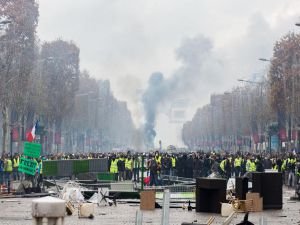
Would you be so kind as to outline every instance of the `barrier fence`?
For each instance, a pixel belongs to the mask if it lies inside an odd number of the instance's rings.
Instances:
[[[108,159],[102,158],[104,159],[97,159],[75,160],[55,160],[43,161],[43,175],[46,176],[55,176],[60,177],[76,175],[81,173],[98,172],[108,172]]]

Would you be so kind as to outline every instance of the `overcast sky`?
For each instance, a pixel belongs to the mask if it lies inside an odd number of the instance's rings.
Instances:
[[[207,38],[211,43],[212,48],[210,54],[205,58],[205,62],[197,72],[200,76],[195,79],[194,86],[178,94],[175,98],[187,98],[189,103],[189,120],[197,108],[209,102],[209,96],[213,93],[221,93],[238,85],[237,78],[253,79],[266,73],[268,65],[258,60],[259,57],[267,58],[271,57],[274,42],[289,31],[300,32],[300,27],[294,26],[295,22],[300,21],[300,0],[295,0],[39,0],[40,10],[40,16],[38,34],[42,41],[50,41],[59,38],[66,40],[73,40],[81,49],[81,69],[87,69],[93,77],[101,79],[110,79],[113,91],[117,98],[127,101],[137,124],[141,124],[143,120],[143,112],[139,99],[147,85],[147,81],[152,72],[161,71],[168,80],[184,67],[184,62],[178,54],[183,49],[193,48],[195,42],[203,37]],[[161,107],[158,117],[158,139],[162,139],[165,144],[178,143],[178,125],[169,124],[165,108]]]

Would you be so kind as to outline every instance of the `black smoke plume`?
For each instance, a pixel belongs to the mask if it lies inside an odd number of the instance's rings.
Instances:
[[[210,39],[200,36],[184,40],[181,46],[176,51],[177,59],[183,63],[178,70],[169,78],[166,80],[161,72],[156,72],[151,75],[148,82],[148,86],[144,93],[142,98],[145,114],[145,123],[144,127],[145,143],[148,148],[153,148],[156,134],[155,128],[156,116],[161,106],[163,101],[171,101],[181,96],[186,96],[192,93],[194,88],[198,88],[201,79],[209,78],[208,74],[203,74],[203,65],[211,55],[211,51],[213,46]]]

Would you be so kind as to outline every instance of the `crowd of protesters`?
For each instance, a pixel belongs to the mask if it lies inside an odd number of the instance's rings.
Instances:
[[[25,180],[28,176],[25,174],[19,171],[19,167],[20,163],[21,155],[16,153],[12,157],[7,154],[3,155],[0,159],[0,185],[2,190],[2,187],[9,187],[11,183],[11,181],[20,181]],[[35,173],[35,175],[30,176],[30,180],[32,181],[34,185],[40,186],[40,185],[43,181],[42,157],[34,159],[33,159],[36,164]],[[43,159],[46,160],[45,156]]]
[[[129,180],[138,181],[142,165],[142,157],[144,164],[144,169],[149,177],[149,185],[161,185],[160,178],[163,175],[169,175],[187,178],[206,177],[213,173],[217,174],[222,177],[228,179],[232,177],[242,176],[247,173],[256,172],[263,172],[266,170],[271,170],[281,172],[284,174],[284,182],[289,186],[295,186],[299,179],[300,175],[300,155],[292,152],[283,154],[257,154],[243,153],[239,152],[234,154],[211,152],[207,153],[203,152],[179,153],[161,153],[157,151],[152,153],[147,153],[127,154],[121,153],[113,154],[109,154],[109,171],[116,174],[118,180]]]
[[[202,152],[204,151],[193,152],[171,153],[159,151],[147,152],[143,153],[139,152],[136,153],[128,151],[128,152],[102,153],[70,154],[62,153],[53,155],[49,155],[36,159],[37,163],[37,171],[38,176],[42,177],[42,160],[58,160],[81,159],[108,158],[108,172],[114,174],[117,180],[121,181],[126,180],[131,180],[138,183],[141,179],[141,172],[143,168],[148,185],[161,185],[161,176],[166,175],[188,178],[206,177],[213,173],[217,174],[222,177],[227,179],[231,177],[242,176],[249,172],[262,172],[266,170],[275,170],[284,174],[286,185],[293,186],[298,182],[300,175],[300,171],[299,167],[300,161],[300,155],[294,152],[267,154],[269,153],[258,154],[239,152],[232,154],[224,152]],[[24,175],[18,171],[20,155],[16,154],[12,157],[4,156],[0,159],[0,184],[7,184],[10,179],[15,180],[21,180]]]

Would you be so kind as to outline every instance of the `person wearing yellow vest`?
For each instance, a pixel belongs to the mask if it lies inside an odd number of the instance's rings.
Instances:
[[[224,172],[225,174],[225,169],[226,159],[225,158],[221,161],[220,166],[220,168],[223,174]]]
[[[19,165],[20,161],[20,158],[18,154],[15,154],[15,155],[12,162],[13,162],[13,179],[16,180],[20,180],[20,178],[18,170]]]
[[[13,171],[13,167],[11,158],[10,157],[6,157],[4,161],[4,176],[5,182],[4,182],[6,186],[8,186],[11,179],[11,175]]]
[[[254,158],[252,158],[251,161],[250,168],[250,172],[255,172],[256,170],[256,164]]]
[[[278,168],[277,164],[274,163],[272,166],[272,169],[276,171],[277,172],[278,172]]]
[[[286,171],[287,163],[287,159],[284,159],[282,163],[281,168],[282,172],[285,172]]]
[[[111,160],[110,161],[110,173],[115,174],[115,180],[119,179],[118,178],[118,158],[117,160],[115,156],[112,156]]]
[[[254,158],[252,156],[251,160],[249,157],[246,163],[246,172],[255,172],[256,170],[256,166]]]
[[[133,159],[133,174],[134,182],[139,182],[139,173],[142,166],[141,163],[142,165],[142,161],[140,156],[136,155],[135,155]]]
[[[241,174],[241,173],[242,157],[238,155],[237,156],[234,160],[234,167],[235,173],[235,177],[239,177]]]
[[[176,176],[176,165],[177,159],[175,155],[172,155],[171,159],[172,165],[171,172],[171,176]]]
[[[231,175],[231,167],[229,159],[224,157],[219,166],[220,168],[220,170],[219,170],[222,177],[227,178],[225,179],[229,179]]]
[[[155,157],[154,158],[157,163],[161,164],[161,157],[158,151],[155,152]]]
[[[125,164],[126,180],[130,180],[132,179],[132,175],[133,161],[131,156],[129,154],[125,160]]]

